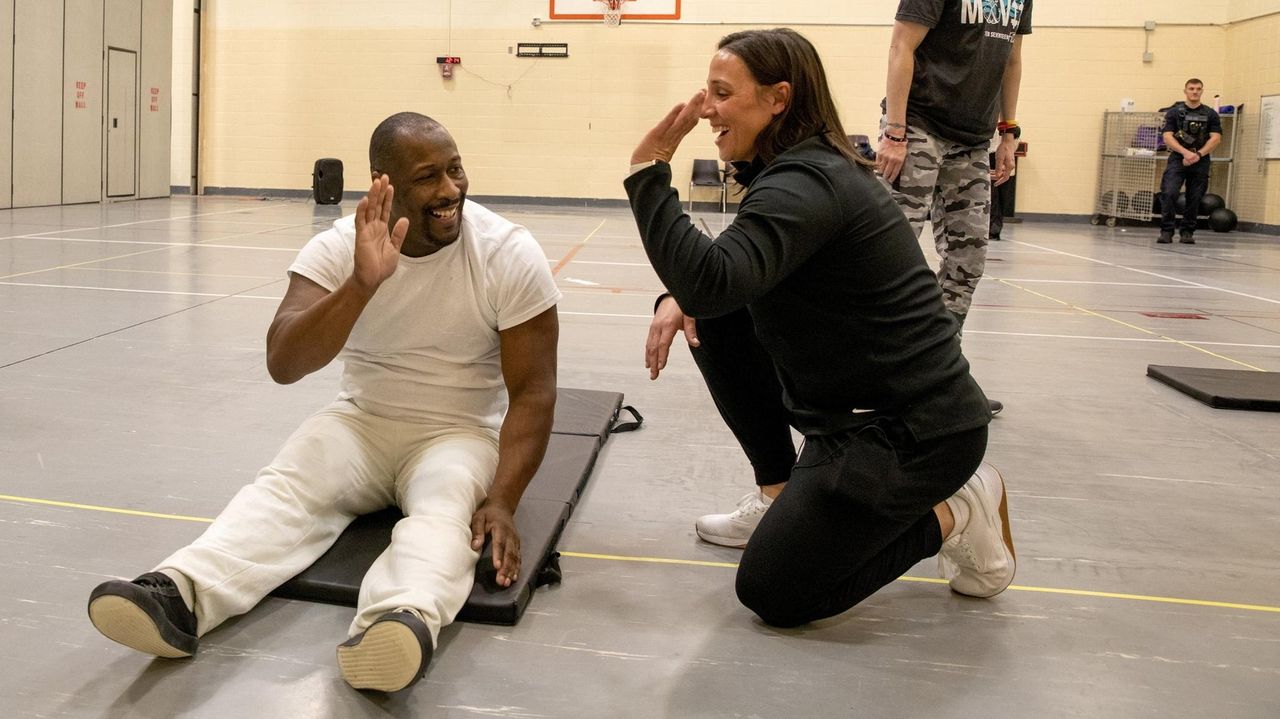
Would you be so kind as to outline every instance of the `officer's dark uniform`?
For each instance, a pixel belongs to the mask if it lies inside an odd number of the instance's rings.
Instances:
[[[1201,200],[1207,190],[1211,168],[1210,156],[1206,154],[1194,164],[1186,165],[1181,154],[1171,152],[1161,185],[1162,203],[1161,242],[1169,242],[1177,222],[1175,218],[1175,204],[1182,185],[1186,184],[1186,202],[1180,226],[1180,234],[1183,242],[1191,241],[1194,233]],[[1180,101],[1166,112],[1163,132],[1171,132],[1179,143],[1188,150],[1196,152],[1207,143],[1212,132],[1222,133],[1222,126],[1217,112],[1203,104],[1192,110]]]

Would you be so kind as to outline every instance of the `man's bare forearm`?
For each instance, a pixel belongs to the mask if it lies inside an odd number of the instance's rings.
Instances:
[[[267,337],[267,364],[270,375],[277,383],[290,384],[325,366],[335,358],[346,342],[352,329],[373,294],[359,287],[349,278],[342,286],[310,304],[294,308],[284,307],[273,322]]]
[[[500,431],[498,463],[493,484],[488,495],[488,503],[501,505],[514,512],[520,498],[542,462],[549,440],[552,427],[556,397],[556,387],[525,391],[519,398],[513,397]]]

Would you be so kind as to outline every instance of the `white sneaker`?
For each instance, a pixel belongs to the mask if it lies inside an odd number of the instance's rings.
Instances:
[[[953,497],[966,503],[970,510],[967,525],[944,543],[938,555],[939,569],[942,577],[948,579],[952,590],[961,594],[978,597],[991,597],[1005,590],[1012,582],[1016,568],[1016,557],[1010,531],[1006,495],[1001,474],[991,465],[984,461],[973,476]]]
[[[710,543],[728,547],[741,548],[745,547],[760,520],[774,500],[757,489],[743,496],[739,501],[736,510],[728,514],[710,514],[699,517],[694,525],[700,539]]]

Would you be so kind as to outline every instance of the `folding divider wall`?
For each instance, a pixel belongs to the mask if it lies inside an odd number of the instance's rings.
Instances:
[[[108,197],[121,200],[169,195],[171,34],[173,0],[0,0],[0,208],[96,202]]]

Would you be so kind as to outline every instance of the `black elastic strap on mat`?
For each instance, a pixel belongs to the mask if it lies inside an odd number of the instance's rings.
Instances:
[[[534,582],[535,588],[547,585],[561,583],[563,576],[559,561],[560,552],[553,552],[545,560]]]
[[[639,429],[643,423],[644,419],[642,415],[631,405],[623,405],[619,411],[619,416],[624,410],[633,416],[633,421],[623,422],[616,418],[608,433],[613,434],[632,431]]]

